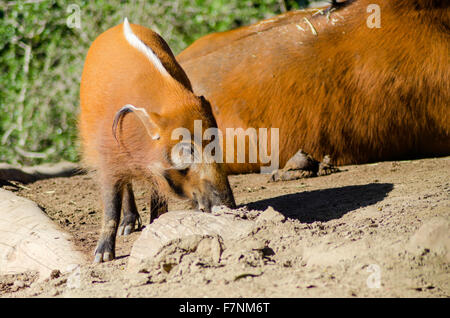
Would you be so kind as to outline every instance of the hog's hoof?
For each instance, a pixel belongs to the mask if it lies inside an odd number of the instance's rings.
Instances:
[[[96,250],[95,249],[94,263],[100,263],[104,262],[111,261],[115,258],[114,248],[111,243],[107,240],[100,240],[98,244]]]
[[[319,167],[318,176],[323,176],[328,175],[334,173],[340,172],[340,170],[336,167],[334,166],[330,163],[331,161],[330,157],[328,156],[329,155],[325,156],[323,160],[320,164]]]
[[[274,171],[269,178],[268,182],[288,181],[306,178],[328,175],[332,173],[339,172],[340,170],[331,164],[331,160],[329,156],[325,156],[322,162],[320,163],[311,156],[302,150],[300,150],[286,163],[285,168]]]
[[[316,172],[311,171],[299,170],[281,170],[281,169],[273,172],[269,178],[268,182],[288,181],[300,179],[304,178],[308,178],[317,176]]]
[[[118,235],[121,235],[126,236],[130,234],[135,231],[140,231],[142,226],[142,222],[140,216],[138,215],[126,215],[120,224],[118,230]],[[136,224],[137,222],[137,227],[135,226]]]

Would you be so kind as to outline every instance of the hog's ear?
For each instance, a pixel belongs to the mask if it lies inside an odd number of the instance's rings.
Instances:
[[[118,141],[117,134],[117,129],[126,114],[133,113],[142,123],[146,129],[149,136],[154,140],[159,140],[160,136],[159,132],[163,123],[161,116],[155,113],[151,112],[150,116],[144,108],[138,108],[130,104],[127,104],[120,109],[116,114],[114,118],[112,129],[114,138]]]
[[[166,128],[167,127],[167,123],[166,119],[159,114],[154,112],[150,112],[149,115],[149,119],[150,123],[160,131]],[[154,139],[153,136],[152,138]]]

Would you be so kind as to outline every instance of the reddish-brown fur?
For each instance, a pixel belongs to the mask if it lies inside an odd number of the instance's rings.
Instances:
[[[283,15],[271,23],[259,24],[229,32],[215,34],[199,40],[180,54],[177,58],[189,77],[195,92],[206,96],[210,102],[219,127],[223,130],[227,127],[280,127],[280,167],[284,165],[300,148],[319,158],[329,153],[336,164],[350,164],[450,154],[450,88],[449,47],[450,39],[450,12],[448,0],[417,0],[375,1],[381,7],[381,28],[368,28],[366,22],[371,13],[367,11],[367,6],[375,2],[368,0],[346,1],[345,6],[327,15],[301,11]],[[258,172],[259,164],[232,164],[227,166],[230,173]],[[305,16],[315,28],[317,35],[312,32]]]
[[[81,82],[81,112],[79,120],[79,127],[84,161],[87,166],[96,170],[101,187],[105,212],[105,217],[102,235],[96,250],[96,261],[105,261],[114,257],[114,242],[121,210],[123,205],[124,213],[123,225],[132,228],[139,217],[134,201],[130,180],[137,178],[143,178],[149,181],[153,191],[152,199],[152,219],[160,212],[153,213],[154,208],[168,209],[165,196],[171,189],[177,194],[194,200],[210,209],[210,205],[219,203],[234,206],[234,200],[224,171],[219,164],[197,164],[188,169],[180,170],[173,167],[170,157],[170,150],[179,141],[170,139],[173,129],[181,127],[187,128],[193,134],[194,120],[202,120],[203,129],[217,126],[209,104],[205,99],[195,96],[192,92],[189,80],[175,59],[170,49],[161,37],[147,28],[137,25],[131,25],[134,34],[154,52],[171,76],[164,76],[146,56],[134,47],[125,39],[123,23],[103,33],[94,41],[87,55]],[[155,134],[160,136],[159,140],[152,139],[141,122],[131,114],[124,117],[117,131],[118,141],[114,138],[112,128],[114,119],[120,108],[128,104],[144,109],[148,114]]]
[[[326,9],[326,7],[319,7],[321,8],[307,9],[300,11],[290,11],[275,17],[263,20],[251,26],[245,26],[233,30],[222,32],[209,34],[195,41],[195,43],[185,50],[180,53],[177,57],[177,62],[182,63],[191,59],[206,55],[242,39],[253,36],[256,34],[267,31],[273,28],[283,26],[292,23],[297,23],[301,17],[310,15],[318,12],[318,11]]]

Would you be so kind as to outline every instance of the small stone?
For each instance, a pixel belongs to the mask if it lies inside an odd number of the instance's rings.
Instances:
[[[149,283],[149,279],[147,275],[137,274],[130,274],[128,277],[128,281],[130,286],[134,287],[141,286],[145,285]]]
[[[53,279],[59,278],[61,275],[61,274],[60,270],[56,269],[52,271],[50,275],[50,278]]]
[[[292,263],[291,260],[287,260],[283,262],[283,267],[292,267]]]
[[[411,237],[407,245],[407,250],[413,254],[420,255],[425,250],[427,250],[442,256],[448,261],[450,261],[450,221],[443,217],[436,217],[431,219],[430,219],[421,226]]]
[[[25,283],[23,281],[19,280],[18,280],[14,282],[13,286],[17,288],[15,289],[19,289],[25,287]]]
[[[273,209],[273,207],[269,206],[266,210],[262,212],[260,216],[257,218],[257,222],[262,222],[260,223],[269,222],[276,222],[274,223],[284,222],[286,217],[279,212]]]
[[[243,244],[246,248],[248,250],[263,250],[266,246],[265,242],[260,240],[252,239],[244,242]]]
[[[197,249],[196,251],[199,256],[204,258],[209,259],[214,263],[219,263],[220,259],[223,249],[220,236],[216,236],[218,237],[209,237],[204,239],[198,244]]]

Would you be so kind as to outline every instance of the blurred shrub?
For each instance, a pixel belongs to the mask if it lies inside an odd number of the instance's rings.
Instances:
[[[222,31],[253,23],[259,20],[308,4],[307,0],[139,0],[130,1],[110,0],[76,0],[72,1],[60,0],[36,0],[8,1],[0,0],[0,162],[31,164],[61,160],[78,161],[76,123],[79,101],[79,85],[84,59],[90,44],[99,34],[109,28],[122,22],[124,17],[128,17],[131,22],[149,27],[162,35],[176,54],[200,37],[211,32]],[[72,22],[79,7],[81,28],[70,28],[68,22]]]

